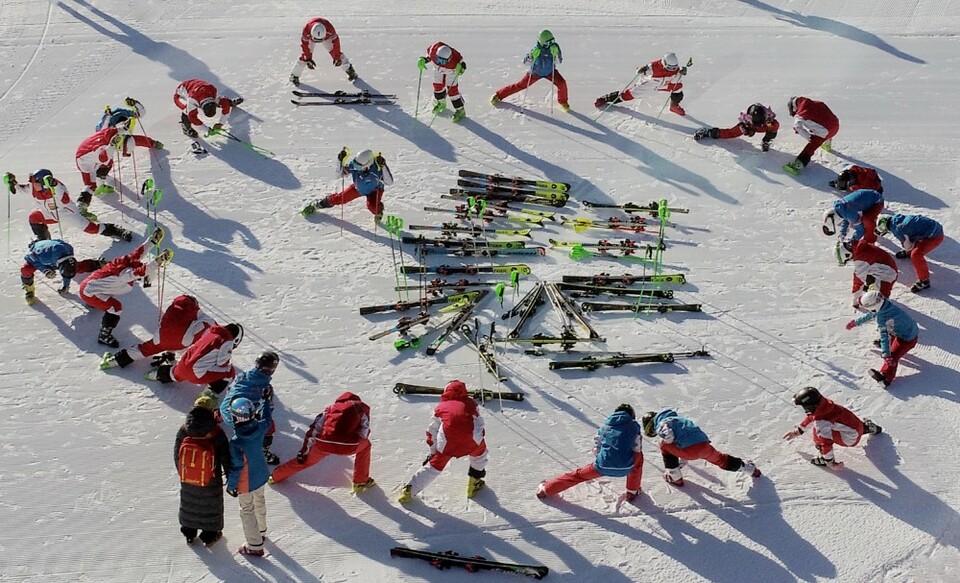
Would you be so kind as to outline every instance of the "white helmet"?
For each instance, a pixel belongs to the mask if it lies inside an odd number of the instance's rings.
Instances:
[[[369,169],[374,163],[376,156],[370,149],[366,149],[357,153],[354,158],[354,162],[358,165],[364,170]]]
[[[871,312],[877,312],[883,303],[884,299],[883,295],[876,289],[871,289],[862,295],[859,299],[859,303],[860,307]]]
[[[788,112],[791,117],[795,116],[797,112],[797,102],[799,98],[796,96],[792,96],[788,101]]]
[[[837,231],[836,222],[836,211],[833,209],[829,209],[826,213],[823,220],[822,230],[825,235],[830,236],[835,235]]]
[[[679,69],[679,63],[677,57],[674,53],[671,52],[664,55],[662,62],[664,66],[667,70],[673,71]]]
[[[310,33],[312,38],[316,41],[321,41],[325,40],[329,36],[325,27],[322,23],[316,23],[311,29]]]
[[[444,45],[439,47],[436,53],[436,60],[438,64],[442,65],[448,63],[452,56],[452,50],[448,45]]]
[[[121,152],[125,153],[125,145],[128,135],[123,132],[118,132],[112,139],[111,137],[110,145],[117,150]]]

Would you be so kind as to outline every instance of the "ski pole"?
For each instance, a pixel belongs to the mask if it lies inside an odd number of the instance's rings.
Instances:
[[[639,72],[617,93],[618,97],[623,93],[632,87],[636,81],[640,78],[641,74]],[[595,122],[596,121],[613,106],[616,102],[610,102],[593,118]],[[641,82],[641,85],[646,82],[645,81]]]
[[[460,73],[456,73],[451,84],[446,85],[446,88],[450,88],[449,87],[457,84],[458,79],[460,75]],[[433,122],[434,122],[438,115],[438,113],[434,113],[429,124],[428,123],[428,127],[432,127]]]
[[[658,126],[661,116],[664,110],[672,97],[673,91],[669,92],[667,100],[661,108],[656,118],[654,125],[654,128]],[[691,56],[684,67],[684,69],[688,68],[693,66],[693,60]],[[684,74],[681,70],[679,73],[679,79],[683,78]]]
[[[157,163],[158,169],[162,170],[163,168],[162,164],[159,159],[158,155],[155,153],[154,148],[150,147],[149,150],[155,162]],[[138,122],[144,135],[148,136],[147,130],[144,126],[142,121],[138,117]]]
[[[237,142],[251,150],[259,154],[269,157],[276,156],[273,152],[264,148],[243,140],[221,127],[217,130],[213,131],[213,135],[221,135]]]
[[[135,143],[134,148],[131,155],[135,181],[134,186],[137,184],[141,184],[139,180],[137,167],[136,162],[136,154]],[[135,190],[135,195],[136,193],[138,204],[140,199],[140,192]]]
[[[11,249],[11,244],[10,240],[11,234],[11,222],[12,218],[11,207],[11,199],[12,195],[11,190],[12,186],[9,178],[9,174],[5,174],[3,180],[6,187],[8,198],[7,210],[8,212],[6,233],[7,235],[7,254],[10,255]]]
[[[43,183],[51,192],[51,199],[53,202],[53,210],[57,223],[61,239],[63,239],[62,224],[59,215],[59,206],[56,200],[56,192],[50,176],[44,176]],[[9,216],[9,201],[8,203],[8,218]]]
[[[423,69],[419,69],[418,82],[417,96],[416,100],[415,119],[418,119],[419,109],[419,104],[421,92],[421,88],[422,80]]]
[[[338,155],[338,169],[341,179],[341,192],[345,191],[345,175],[343,171],[346,161],[350,154],[350,152],[346,145],[341,150],[340,155]],[[344,212],[344,205],[341,204],[341,226],[340,231],[341,239],[343,236]]]
[[[551,76],[550,80],[551,84],[550,97],[550,113],[552,117],[554,114],[554,96],[555,86],[554,82],[555,76],[555,67],[551,72]]]

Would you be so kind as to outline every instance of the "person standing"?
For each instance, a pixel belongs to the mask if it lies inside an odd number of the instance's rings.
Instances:
[[[438,41],[427,48],[427,55],[419,58],[418,63],[419,70],[424,71],[428,61],[435,66],[433,84],[434,94],[436,102],[432,110],[434,114],[439,114],[446,110],[446,99],[448,95],[455,110],[451,120],[458,123],[466,116],[463,99],[459,92],[458,81],[465,70],[466,66],[461,54],[455,49],[444,43]]]
[[[504,99],[514,94],[525,90],[532,84],[542,79],[548,79],[557,87],[557,101],[564,113],[569,111],[567,82],[556,67],[562,62],[562,52],[551,31],[544,30],[539,33],[537,42],[524,59],[524,64],[529,64],[531,69],[517,82],[500,88],[491,99],[491,104],[495,106]]]
[[[253,402],[241,396],[231,402],[230,409],[231,420],[234,428],[234,436],[230,439],[231,467],[227,481],[226,493],[238,499],[242,524],[246,542],[237,550],[241,554],[259,557],[264,556],[264,542],[267,529],[267,514],[265,496],[265,486],[269,478],[270,472],[262,451],[263,439],[272,422],[273,405],[269,400],[265,400],[258,414]]]

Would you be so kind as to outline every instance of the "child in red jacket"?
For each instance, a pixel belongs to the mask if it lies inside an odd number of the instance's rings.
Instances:
[[[783,435],[784,439],[791,440],[802,434],[804,429],[813,423],[812,439],[820,455],[810,460],[815,466],[837,466],[843,464],[836,461],[833,450],[834,444],[846,447],[856,446],[864,433],[875,435],[882,432],[882,428],[868,419],[860,420],[854,413],[826,398],[815,387],[804,387],[794,397],[794,403],[802,407],[807,414],[803,421],[795,428]]]

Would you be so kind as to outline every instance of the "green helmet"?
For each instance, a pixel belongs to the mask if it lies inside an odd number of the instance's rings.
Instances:
[[[554,36],[550,30],[545,29],[539,33],[538,40],[539,44],[544,45],[548,44],[549,42],[554,41]]]

